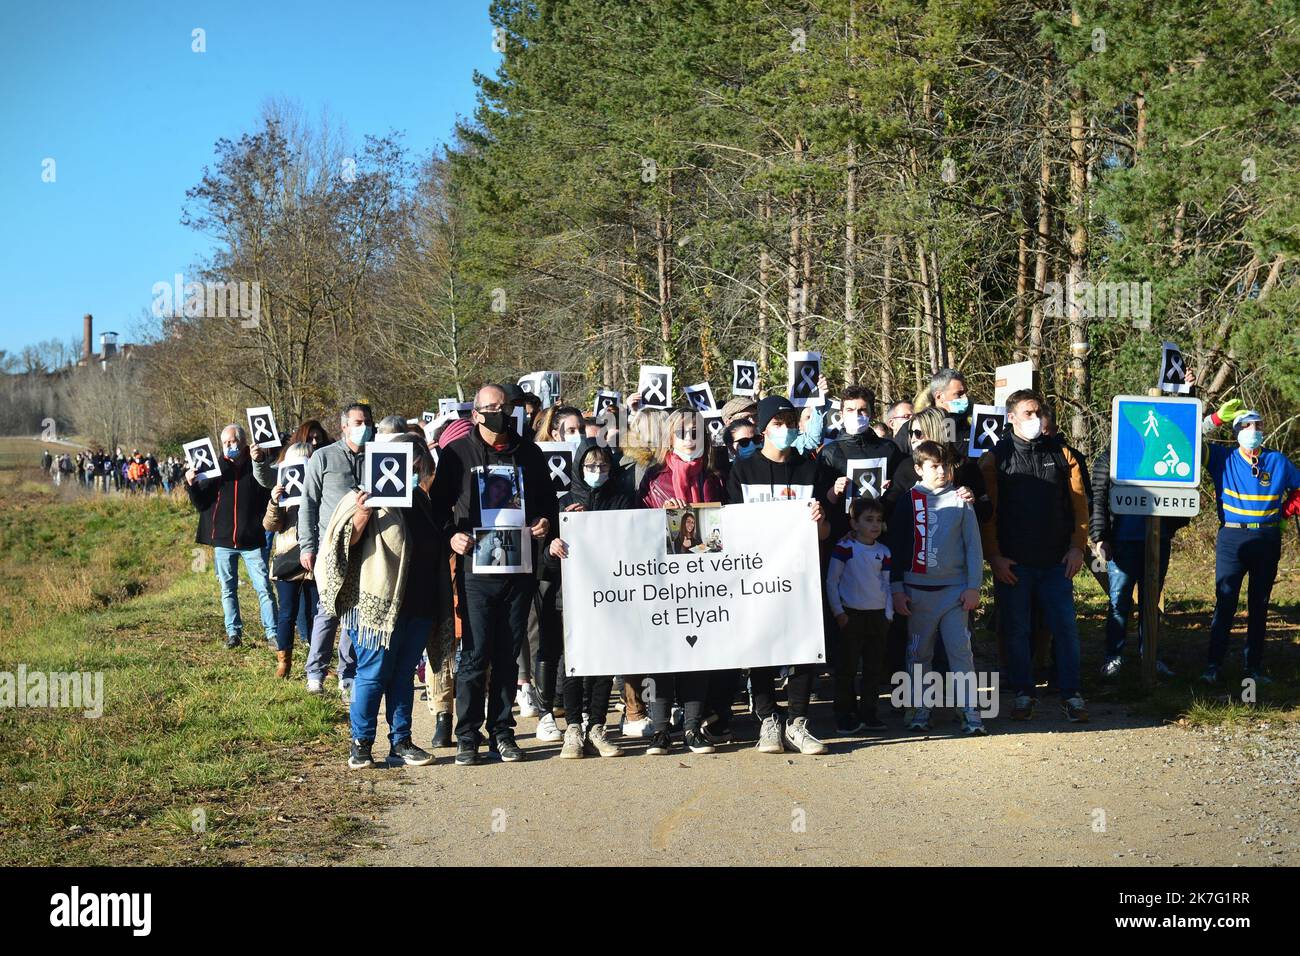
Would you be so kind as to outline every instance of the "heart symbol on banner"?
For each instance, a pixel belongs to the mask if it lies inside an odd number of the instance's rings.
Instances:
[[[694,646],[698,639],[698,635],[689,635],[684,638],[690,646]]]

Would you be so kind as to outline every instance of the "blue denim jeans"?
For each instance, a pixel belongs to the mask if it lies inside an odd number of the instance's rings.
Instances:
[[[241,636],[243,627],[237,593],[238,565],[242,558],[245,569],[259,600],[260,614],[265,636],[270,640],[275,640],[277,616],[267,566],[260,548],[254,548],[241,550],[214,546],[214,562],[216,575],[220,585],[225,627],[228,636]]]
[[[1138,654],[1142,654],[1143,642],[1142,616],[1140,611],[1145,573],[1145,541],[1115,541],[1111,544],[1112,558],[1108,563],[1109,607],[1106,625],[1106,641],[1105,656],[1108,660],[1121,656],[1126,642],[1127,622],[1134,609],[1133,588],[1137,585],[1139,596],[1139,612],[1137,622]],[[1170,559],[1171,538],[1162,538],[1160,545],[1159,583],[1163,586]]]
[[[355,641],[355,635],[350,634],[357,660],[350,712],[352,738],[358,740],[374,741],[377,730],[377,719],[381,697],[385,700],[390,743],[395,744],[411,735],[411,723],[414,694],[414,674],[432,627],[432,619],[427,617],[399,617],[393,630],[388,648],[363,646]]]
[[[275,582],[278,602],[277,635],[277,650],[291,650],[296,623],[300,639],[305,642],[310,642],[310,619],[303,614],[304,600],[314,608],[317,602],[317,590],[314,580],[289,581],[279,580]]]
[[[1036,696],[1032,667],[1032,608],[1036,598],[1052,635],[1054,656],[1057,669],[1057,685],[1063,698],[1073,697],[1080,689],[1080,651],[1072,582],[1065,574],[1064,564],[1058,564],[1045,568],[1033,568],[1016,564],[1011,569],[1018,579],[1015,586],[996,581],[995,590],[999,613],[1005,615],[1005,631],[1010,669],[1009,684],[1013,693]]]

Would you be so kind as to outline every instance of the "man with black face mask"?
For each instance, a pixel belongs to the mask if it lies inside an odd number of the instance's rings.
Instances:
[[[537,578],[530,572],[483,575],[474,567],[475,532],[495,519],[498,527],[522,510],[523,545],[535,548],[554,534],[557,518],[557,501],[543,453],[531,439],[516,434],[511,416],[514,407],[503,386],[485,385],[475,395],[473,417],[476,429],[441,449],[431,497],[435,507],[442,512],[452,548],[457,555],[456,586],[464,613],[459,664],[456,677],[457,765],[471,765],[478,761],[479,730],[486,720],[493,747],[504,762],[515,762],[524,757],[515,740],[511,710],[516,690],[517,661],[525,635]],[[522,500],[520,508],[485,509],[480,496],[489,476],[509,475]],[[489,703],[484,714],[485,689]],[[540,552],[532,557],[536,568]]]

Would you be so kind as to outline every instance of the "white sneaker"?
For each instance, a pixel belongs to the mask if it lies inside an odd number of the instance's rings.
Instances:
[[[621,748],[607,738],[604,725],[594,725],[586,734],[586,740],[588,747],[595,750],[600,757],[618,757],[623,755]]]
[[[307,684],[307,692],[309,693],[318,695],[323,693],[323,682],[319,679],[308,679]]]
[[[797,752],[807,755],[819,755],[829,753],[828,748],[807,730],[806,722],[807,718],[801,717],[787,721],[784,731],[784,737],[785,743]]]
[[[530,683],[525,683],[520,685],[517,693],[516,702],[521,717],[538,717],[542,712],[542,707],[537,695]]]
[[[543,742],[555,742],[564,739],[564,733],[560,731],[553,716],[549,713],[545,713],[539,720],[535,732],[536,740]]]
[[[650,738],[653,734],[653,723],[648,717],[639,720],[631,721],[624,720],[621,726],[621,732],[623,736],[636,739],[645,738]]]
[[[760,728],[760,733],[756,749],[762,753],[783,753],[782,732],[780,720],[776,715],[771,715],[764,719]]]
[[[585,741],[580,727],[571,723],[562,736],[564,741],[560,757],[566,759],[581,759],[584,755],[584,745]]]
[[[351,702],[354,679],[339,679],[339,689],[342,700],[345,704],[350,706]]]

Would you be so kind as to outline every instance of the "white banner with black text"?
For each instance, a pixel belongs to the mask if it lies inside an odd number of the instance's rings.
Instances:
[[[604,512],[573,512],[560,515],[559,535],[570,549],[563,563],[563,606],[566,674],[578,676],[650,674],[825,662],[818,540],[806,501],[732,505],[696,516],[700,532],[681,545],[682,511],[646,509]]]

